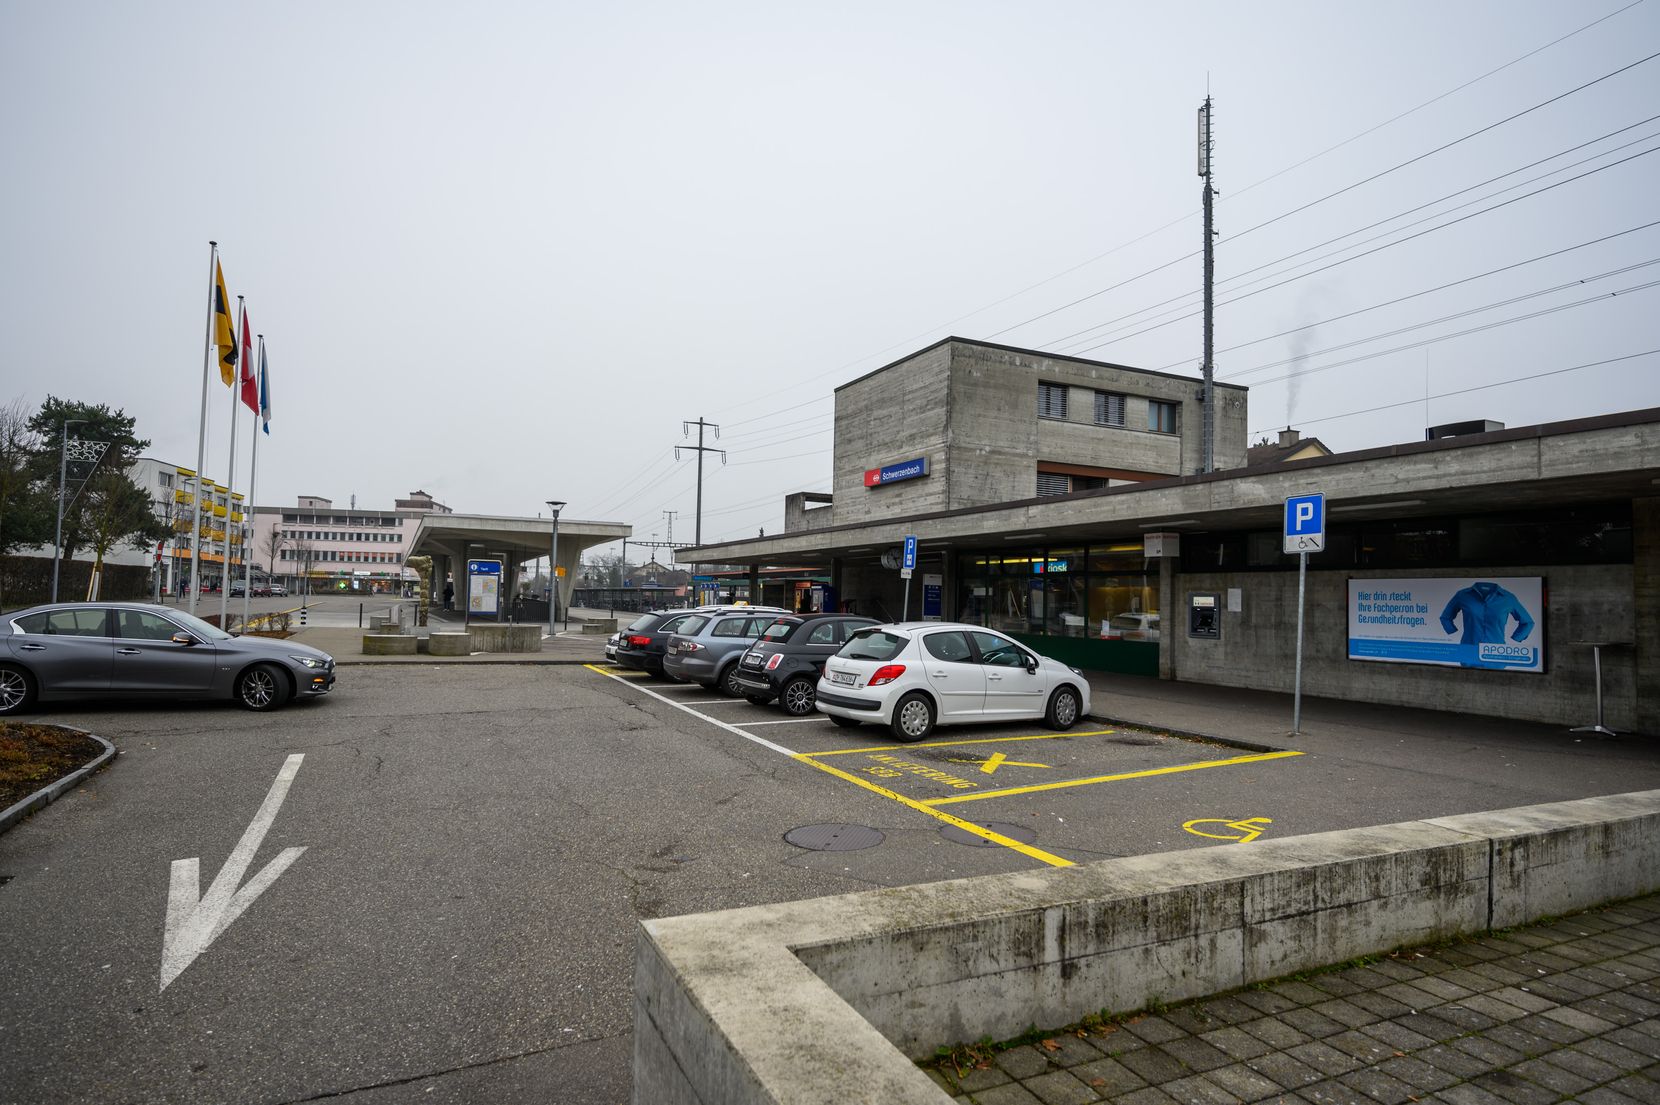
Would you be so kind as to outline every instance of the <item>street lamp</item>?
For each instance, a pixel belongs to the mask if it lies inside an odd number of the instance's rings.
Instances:
[[[545,503],[550,508],[552,519],[552,531],[550,557],[549,608],[549,637],[555,636],[556,630],[558,600],[558,571],[557,554],[558,522],[561,510],[568,502],[557,500],[549,500]]]

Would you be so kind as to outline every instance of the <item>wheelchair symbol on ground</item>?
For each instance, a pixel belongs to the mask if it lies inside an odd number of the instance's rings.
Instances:
[[[1240,820],[1230,820],[1222,818],[1192,819],[1182,825],[1184,830],[1195,835],[1241,843],[1249,842],[1258,838],[1273,821],[1263,816]],[[1210,831],[1197,826],[1217,826],[1234,831],[1230,833]]]
[[[995,774],[999,767],[1006,766],[1044,768],[1049,768],[1053,765],[1034,762],[1013,761],[1007,758],[1006,754],[998,752],[983,760],[977,759],[966,759],[952,758],[949,762],[978,765],[981,772],[989,775]]]

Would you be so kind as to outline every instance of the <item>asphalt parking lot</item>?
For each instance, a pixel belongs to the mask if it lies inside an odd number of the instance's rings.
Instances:
[[[846,728],[596,666],[347,666],[331,698],[257,716],[220,703],[59,705],[37,719],[87,728],[114,741],[122,754],[110,768],[0,840],[0,1102],[233,1101],[626,1102],[629,1093],[631,958],[638,919],[1179,848],[1248,846],[1249,840],[1660,785],[1660,756],[1588,745],[1513,757],[1451,745],[1441,757],[1389,746],[1270,754],[1086,721],[1061,735],[1037,725],[943,728],[921,744],[899,745],[877,727]]]

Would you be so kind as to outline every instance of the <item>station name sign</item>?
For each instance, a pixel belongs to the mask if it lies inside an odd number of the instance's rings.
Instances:
[[[864,474],[864,485],[869,488],[921,477],[929,476],[929,463],[927,457],[920,457],[909,460],[867,470]]]

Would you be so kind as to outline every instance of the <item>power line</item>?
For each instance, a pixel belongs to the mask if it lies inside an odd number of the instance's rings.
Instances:
[[[1257,382],[1256,387],[1302,377],[1400,352],[1407,351],[1537,318],[1660,286],[1660,279],[1572,302],[1492,322],[1468,329],[1324,365],[1301,369],[1280,376]]]
[[[1398,220],[1466,193],[1566,155],[1658,119],[1660,115],[1655,115],[1527,164],[1508,171],[1474,185],[1459,189],[1395,214],[1305,248],[1223,278],[1220,283],[1226,285],[1235,284],[1252,274],[1302,255]],[[1560,173],[1600,158],[1656,136],[1652,134],[1600,153],[1576,163],[1558,168],[1471,201],[1458,207],[1451,208],[1376,236],[1371,239],[1338,249],[1303,263],[1311,263],[1401,231],[1446,215],[1470,205]],[[1188,299],[1198,293],[1194,290],[1188,290],[1155,303],[1103,322],[1095,324],[1045,343],[1045,348],[1057,348],[1093,332],[1156,310],[1161,307]],[[1195,317],[1196,312],[1191,311],[1169,321],[1179,321]],[[1186,310],[1186,307],[1176,307],[1174,311]],[[1241,286],[1248,286],[1259,281],[1248,282]],[[1165,310],[1164,315],[1173,313]]]
[[[722,409],[733,411],[818,382],[826,375],[832,375],[857,366],[975,316],[1095,263],[1191,219],[1201,212],[1194,209],[1139,236],[1116,245],[1090,258],[1005,296],[876,351],[862,355],[815,376],[750,398]],[[1232,194],[1238,196],[1318,159],[1493,76],[1639,5],[1643,0],[1636,1],[1592,20],[1460,85],[1366,129],[1330,147],[1235,190]],[[728,423],[729,428],[765,420],[783,409]],[[1172,263],[1192,258],[1193,253]]]
[[[1230,380],[1335,352],[1398,336],[1402,334],[1548,295],[1597,281],[1628,273],[1660,263],[1660,257],[1649,260],[1476,307],[1321,349],[1266,363],[1231,373]]]
[[[1229,352],[1290,335],[1305,330],[1327,325],[1482,279],[1623,237],[1647,229],[1660,226],[1660,219],[1623,231],[1579,243],[1426,289],[1286,330],[1228,347],[1218,352]],[[1164,371],[1186,364],[1185,360],[1160,367],[1159,371]]]
[[[1368,176],[1229,236],[1225,241],[1231,242],[1367,184],[1454,147],[1464,142],[1628,71],[1660,56],[1659,51],[1644,58],[1621,67],[1448,142]],[[1195,251],[1055,308],[998,331],[990,336],[997,337],[1083,303],[1197,256]]]
[[[1447,398],[1535,380],[1604,365],[1612,364],[1660,353],[1660,348],[1646,351],[1498,381],[1445,392],[1426,397],[1431,400]],[[1298,419],[1300,427],[1407,406],[1413,406],[1425,401],[1425,398],[1415,397],[1406,400],[1310,419]],[[1269,431],[1258,429],[1252,434],[1264,434]]]
[[[1449,221],[1286,279],[1233,297],[1222,302],[1221,306],[1226,306],[1391,248],[1555,189],[1629,162],[1660,150],[1659,145],[1611,163],[1523,194]],[[1181,320],[1172,319],[1148,326],[1140,330],[1087,347],[1079,352],[1088,352],[1151,332]]]
[[[1643,58],[1598,77],[1437,147],[1307,203],[1250,227],[1229,237],[1230,242],[1296,214],[1300,213],[1354,189],[1375,181],[1536,111],[1660,57],[1660,50]]]

